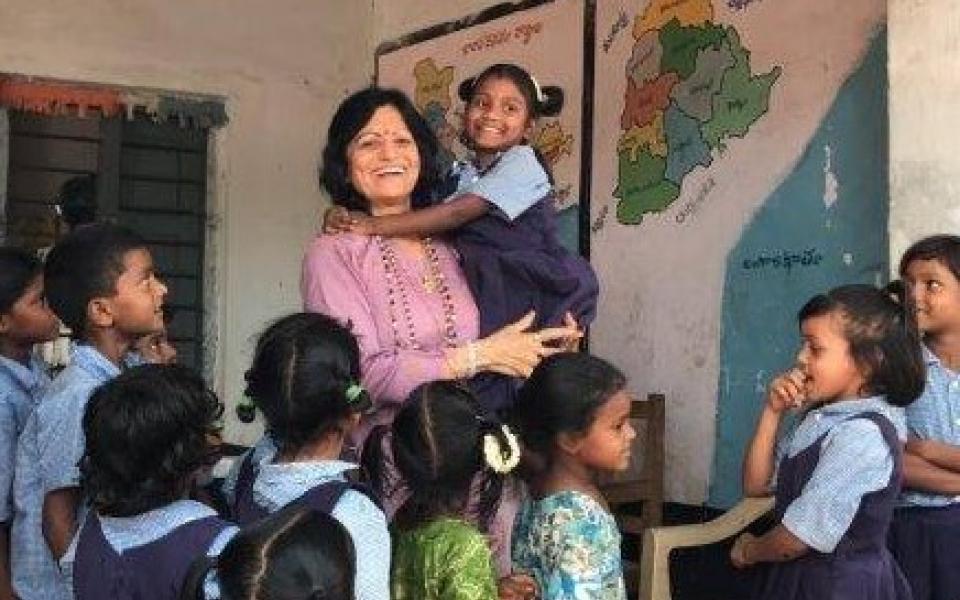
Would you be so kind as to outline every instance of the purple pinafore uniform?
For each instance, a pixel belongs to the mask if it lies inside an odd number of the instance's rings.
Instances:
[[[74,566],[74,593],[77,600],[131,600],[138,599],[175,600],[179,597],[184,580],[195,558],[206,554],[216,537],[231,524],[215,516],[200,518],[181,525],[155,541],[117,553],[104,536],[100,521],[96,514],[91,512],[85,521],[79,535]]]
[[[270,514],[268,510],[255,502],[253,491],[257,470],[253,461],[253,453],[248,453],[244,459],[238,472],[234,494],[234,499],[230,507],[231,516],[238,525],[244,526],[260,520]],[[315,486],[290,504],[306,506],[314,510],[330,515],[343,493],[350,489],[363,492],[379,507],[379,502],[375,500],[373,496],[364,486],[346,481],[334,480]]]
[[[868,419],[877,425],[894,458],[893,472],[886,487],[863,496],[855,517],[834,551],[826,554],[811,549],[806,555],[792,561],[768,564],[753,598],[776,600],[911,600],[912,596],[905,578],[886,546],[886,538],[902,479],[902,448],[893,424],[884,416],[873,412],[857,414],[854,419]],[[787,508],[802,492],[815,471],[826,433],[814,443],[793,457],[785,457],[780,465],[777,479],[775,513],[779,522]]]

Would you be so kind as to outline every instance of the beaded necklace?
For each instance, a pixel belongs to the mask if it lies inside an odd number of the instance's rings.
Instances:
[[[399,263],[394,246],[381,236],[374,236],[385,271],[391,324],[397,345],[402,346],[399,319],[397,315],[398,309],[405,324],[407,342],[410,348],[423,351],[423,346],[417,339],[410,302],[406,287],[401,280]],[[456,314],[452,296],[440,266],[439,254],[430,237],[426,237],[421,240],[428,260],[428,273],[421,278],[420,283],[426,293],[440,293],[443,309],[444,344],[447,348],[457,346]]]

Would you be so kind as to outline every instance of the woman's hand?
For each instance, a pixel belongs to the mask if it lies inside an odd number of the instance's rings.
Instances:
[[[514,573],[500,579],[498,583],[498,594],[499,600],[535,600],[538,596],[538,590],[536,582],[530,575],[519,573]]]
[[[584,334],[572,313],[568,312],[564,314],[564,326],[576,331],[578,335],[561,340],[559,346],[563,352],[575,352],[579,350],[581,341]]]
[[[529,331],[535,319],[535,313],[531,311],[518,321],[506,326],[484,338],[473,343],[476,362],[475,367],[477,372],[489,371],[514,377],[527,378],[542,358],[565,350],[557,345],[562,341],[582,338],[582,332],[569,325],[558,327],[545,328],[535,332]]]

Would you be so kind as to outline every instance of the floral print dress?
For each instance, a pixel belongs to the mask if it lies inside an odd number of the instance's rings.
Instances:
[[[613,516],[591,497],[577,491],[564,491],[538,500],[527,500],[518,513],[513,534],[512,557],[514,572],[530,573],[540,586],[542,600],[626,600],[620,551],[621,538]]]

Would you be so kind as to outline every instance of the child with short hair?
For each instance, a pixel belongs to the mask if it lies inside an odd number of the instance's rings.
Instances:
[[[219,583],[221,600],[299,600],[310,598],[329,600],[354,600],[355,570],[356,556],[350,533],[339,521],[328,514],[303,506],[289,505],[245,528],[228,543],[217,559],[207,560],[195,567],[181,595],[181,600],[205,600],[203,581],[212,572]]]
[[[17,248],[0,248],[0,598],[9,598],[12,594],[10,576],[10,527],[13,516],[13,504],[12,491],[17,440],[30,413],[38,402],[50,380],[45,363],[35,354],[35,345],[55,339],[59,328],[59,322],[47,305],[43,291],[42,264],[33,253]]]
[[[44,285],[50,306],[78,340],[72,349],[71,364],[56,377],[27,421],[18,443],[14,492],[15,508],[12,562],[14,592],[23,600],[34,598],[70,598],[69,583],[60,575],[56,562],[66,550],[75,531],[80,503],[78,463],[85,447],[81,424],[84,408],[94,389],[119,374],[124,357],[137,339],[163,327],[161,305],[168,289],[156,278],[152,258],[144,240],[128,229],[102,222],[81,227],[62,239],[49,253],[44,272]]]
[[[902,441],[905,436],[902,408],[915,400],[923,390],[924,367],[913,317],[903,304],[886,292],[869,285],[846,285],[811,298],[797,315],[803,340],[795,367],[772,380],[757,428],[744,460],[743,487],[749,497],[775,493],[775,516],[779,524],[759,538],[745,532],[735,542],[730,555],[735,567],[767,563],[753,597],[779,600],[837,598],[872,600],[911,599],[910,588],[885,543],[902,478]],[[776,450],[777,431],[787,411],[805,408],[801,421]]]
[[[891,527],[890,546],[911,585],[914,600],[951,600],[960,597],[960,235],[934,235],[916,242],[903,254],[899,269],[923,336],[922,349],[927,371],[926,386],[920,398],[906,409],[908,436],[904,458],[904,489]]]
[[[352,537],[357,556],[356,596],[358,600],[380,600],[389,596],[389,537],[385,515],[363,487],[349,482],[345,475],[357,466],[340,459],[346,440],[370,402],[365,391],[360,386],[359,349],[353,334],[335,320],[320,313],[296,313],[283,318],[266,329],[258,341],[251,367],[247,373],[247,395],[265,416],[267,434],[238,462],[225,483],[224,489],[234,520],[244,526],[291,504],[306,506],[329,514],[343,523]]]
[[[632,441],[636,434],[629,420],[632,399],[626,390],[626,379],[620,371],[603,359],[580,353],[562,353],[543,359],[521,389],[510,420],[517,427],[524,449],[524,474],[532,496],[522,505],[514,527],[512,553],[514,570],[531,574],[539,586],[542,600],[571,600],[583,598],[614,600],[626,600],[620,552],[621,538],[614,518],[597,484],[599,473],[622,471],[629,467]]]
[[[390,440],[393,460],[410,494],[394,517],[395,534],[391,580],[391,597],[395,600],[488,600],[498,596],[498,582],[492,554],[483,531],[487,531],[500,501],[504,477],[520,460],[520,447],[507,426],[497,424],[482,413],[474,395],[463,385],[448,380],[423,384],[415,389],[394,420]],[[498,597],[514,599],[534,598],[536,590],[531,578],[515,575],[504,578]],[[473,487],[481,490],[475,522],[465,517]]]
[[[90,508],[79,530],[71,552],[61,561],[66,572],[72,568],[75,597],[80,600],[151,598],[157,600],[176,600],[194,558],[205,554],[216,555],[238,529],[220,518],[212,508],[187,498],[199,474],[217,460],[214,438],[219,436],[222,404],[199,376],[184,366],[150,364],[134,367],[97,389],[86,406],[83,425],[86,448],[80,465],[81,485]]]

